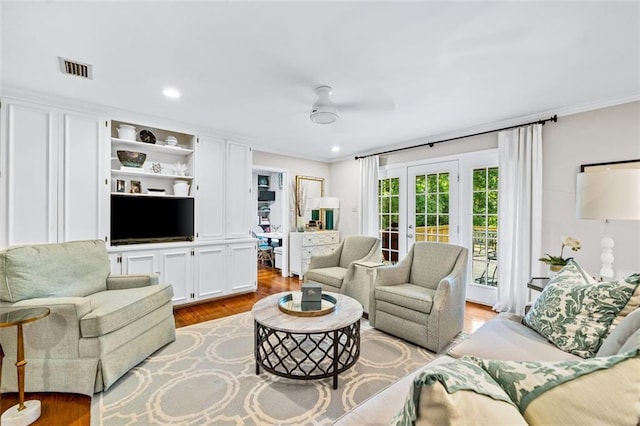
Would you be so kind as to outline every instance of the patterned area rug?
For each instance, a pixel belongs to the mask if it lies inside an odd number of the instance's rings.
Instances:
[[[332,389],[332,378],[308,381],[285,379],[263,372],[259,375],[255,375],[254,340],[254,327],[251,312],[177,329],[177,340],[154,354],[125,375],[109,391],[93,396],[91,414],[91,426],[106,425],[258,425],[327,425],[364,400],[433,359],[435,355],[427,350],[375,330],[363,318],[361,326],[361,355],[356,365],[339,376],[338,390]]]

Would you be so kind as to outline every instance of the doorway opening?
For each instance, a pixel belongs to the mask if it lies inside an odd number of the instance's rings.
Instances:
[[[252,169],[252,198],[255,214],[251,224],[251,230],[259,240],[259,251],[269,251],[270,257],[262,256],[261,261],[271,267],[279,269],[282,276],[289,276],[289,250],[288,238],[290,226],[289,221],[290,199],[289,190],[289,170],[265,166],[254,165]]]

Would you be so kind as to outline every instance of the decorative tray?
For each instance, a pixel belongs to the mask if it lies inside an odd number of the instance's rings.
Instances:
[[[337,301],[334,297],[327,294],[322,294],[321,306],[319,310],[303,310],[302,304],[298,305],[294,304],[292,294],[290,293],[278,299],[278,308],[284,313],[295,316],[304,317],[314,317],[328,314],[334,311],[337,303]]]

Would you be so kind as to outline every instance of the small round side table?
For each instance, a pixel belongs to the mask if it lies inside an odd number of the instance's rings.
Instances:
[[[45,317],[51,314],[49,308],[37,307],[32,308],[26,308],[7,311],[0,311],[0,327],[4,327],[17,326],[17,353],[16,362],[18,381],[19,403],[6,410],[1,416],[0,421],[3,426],[23,425],[28,425],[39,419],[41,412],[41,404],[39,400],[34,400],[24,401],[24,389],[25,367],[27,363],[24,358],[23,324],[35,321]],[[4,353],[0,344],[0,379],[1,381],[2,363]]]

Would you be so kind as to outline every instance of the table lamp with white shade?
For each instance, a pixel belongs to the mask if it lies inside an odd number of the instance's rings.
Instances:
[[[614,258],[613,253],[614,241],[609,232],[609,220],[640,220],[640,169],[626,169],[612,168],[589,172],[579,173],[577,177],[576,196],[576,214],[578,218],[587,219],[600,219],[604,221],[601,243],[602,251],[600,259],[602,264],[600,275],[604,278],[614,278],[613,264]]]
[[[339,208],[339,199],[335,197],[321,197],[319,200],[318,207],[324,210],[325,214],[325,230],[333,230],[334,226],[334,210]]]

